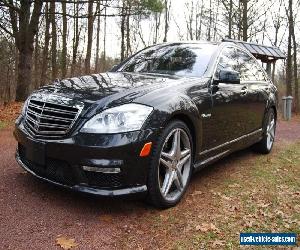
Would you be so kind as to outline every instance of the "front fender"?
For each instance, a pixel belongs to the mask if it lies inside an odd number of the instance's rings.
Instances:
[[[165,95],[160,95],[158,99],[154,99],[154,105],[155,109],[147,120],[144,126],[145,129],[152,128],[159,129],[161,132],[172,119],[179,119],[185,122],[189,128],[192,136],[195,152],[199,152],[201,147],[202,139],[201,141],[202,135],[202,123],[200,114],[196,105],[191,98],[186,95],[180,93],[174,92],[174,94],[166,93]]]

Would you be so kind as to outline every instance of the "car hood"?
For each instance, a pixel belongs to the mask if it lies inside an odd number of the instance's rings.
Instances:
[[[48,94],[46,93],[52,94],[51,93],[62,96],[66,96],[70,98],[82,99],[82,101],[88,101],[93,102],[98,101],[102,98],[121,93],[126,94],[133,91],[138,95],[152,90],[158,88],[162,88],[172,83],[178,82],[181,77],[173,76],[166,76],[155,74],[140,74],[120,72],[109,72],[107,73],[95,74],[91,75],[71,78],[60,80],[56,80],[54,84],[43,87],[37,92]]]
[[[102,109],[106,107],[115,106],[140,100],[144,96],[152,92],[163,93],[167,93],[162,89],[166,89],[168,92],[179,88],[172,88],[175,86],[184,86],[181,84],[186,82],[190,83],[194,81],[193,79],[189,78],[167,75],[155,74],[143,74],[119,72],[106,72],[108,73],[95,74],[87,76],[78,77],[61,80],[56,80],[54,84],[43,87],[34,93],[36,98],[42,98],[46,95],[46,99],[54,101],[61,102],[66,99],[72,101],[63,103],[71,105],[79,102],[84,103],[85,108],[98,106],[97,107]],[[199,82],[199,77],[196,81]]]

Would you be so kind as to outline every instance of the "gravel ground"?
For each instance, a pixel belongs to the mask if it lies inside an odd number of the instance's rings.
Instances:
[[[147,232],[147,225],[139,225],[139,231],[132,226],[139,223],[139,218],[155,213],[159,216],[161,212],[139,201],[124,199],[118,199],[96,198],[66,191],[40,181],[25,172],[19,167],[14,158],[16,143],[12,135],[12,128],[0,129],[0,239],[0,249],[60,249],[56,244],[56,239],[61,236],[74,239],[77,245],[76,249],[114,249],[127,248],[121,243],[128,233],[141,234],[141,241],[150,248],[160,248],[164,246],[157,246],[153,239],[155,232]],[[222,163],[218,163],[209,170],[205,169],[193,178],[187,196],[193,195],[193,192],[211,180],[224,178],[237,169],[238,161],[246,160],[254,155],[249,149],[228,157],[232,166],[224,168],[219,167]],[[274,148],[275,152],[286,144],[300,140],[300,122],[299,117],[290,122],[279,121],[277,132],[277,142]],[[180,209],[189,209],[189,201],[185,198],[177,208],[180,213]],[[209,195],[205,200],[201,199],[203,209],[210,209]],[[202,211],[198,213],[209,214]]]

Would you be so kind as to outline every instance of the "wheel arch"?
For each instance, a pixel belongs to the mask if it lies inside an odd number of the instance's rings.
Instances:
[[[187,114],[182,112],[177,112],[179,113],[175,113],[169,117],[170,118],[165,121],[165,125],[169,123],[174,120],[179,120],[185,123],[187,127],[188,127],[191,134],[193,147],[193,162],[194,162],[201,143],[201,141],[198,135],[199,134],[198,130],[202,128],[200,127],[199,126],[200,124],[197,125],[195,120],[191,118],[191,116]]]
[[[275,117],[276,122],[277,121],[278,115],[277,107],[275,105],[271,105],[270,108],[271,109],[275,110],[274,111]]]
[[[264,114],[264,119],[266,115],[270,109],[273,109],[275,115],[275,119],[276,121],[278,117],[278,113],[277,106],[273,103],[272,103],[266,107]]]

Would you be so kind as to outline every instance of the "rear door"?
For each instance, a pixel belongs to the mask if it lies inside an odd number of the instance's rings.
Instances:
[[[241,119],[244,125],[244,134],[250,133],[261,128],[264,114],[267,103],[268,95],[268,90],[270,82],[268,82],[267,78],[264,71],[258,63],[254,57],[247,52],[241,49],[237,48],[238,70],[240,73],[241,84],[244,86],[245,90],[244,98],[246,102],[243,106],[244,112],[241,113]]]

